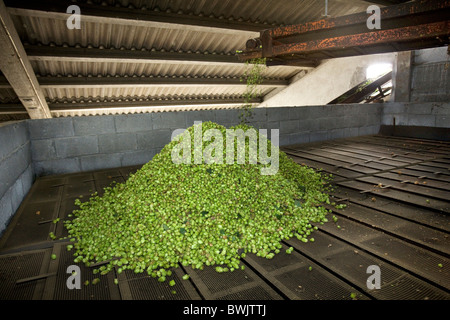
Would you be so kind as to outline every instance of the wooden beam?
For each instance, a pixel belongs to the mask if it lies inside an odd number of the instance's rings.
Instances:
[[[32,119],[48,118],[52,117],[44,96],[35,75],[13,23],[2,0],[0,1],[0,69],[24,106]]]
[[[127,50],[88,48],[58,47],[27,45],[23,45],[28,56],[31,61],[67,61],[90,62],[106,62],[129,63],[165,63],[188,64],[233,65],[243,65],[238,59],[236,55],[193,53],[187,53],[155,51]]]
[[[235,32],[258,32],[266,28],[268,24],[239,21],[235,19],[220,19],[215,17],[185,14],[186,13],[168,12],[125,8],[84,3],[75,3],[80,7],[82,16],[85,20],[110,23],[124,23],[128,24],[143,23],[151,23],[160,28],[178,26],[178,28],[189,28],[194,27],[213,29],[209,32],[224,30]],[[22,15],[42,15],[65,19],[69,16],[66,12],[67,8],[71,3],[58,0],[50,0],[39,2],[32,0],[25,0],[21,1],[11,0],[5,0],[6,5],[10,8],[15,8],[11,13]]]

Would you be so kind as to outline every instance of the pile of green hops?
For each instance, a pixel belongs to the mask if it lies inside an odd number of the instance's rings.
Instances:
[[[208,266],[215,266],[218,272],[233,271],[240,268],[240,259],[250,252],[269,259],[280,252],[282,240],[294,237],[306,242],[314,228],[311,223],[325,223],[327,211],[321,204],[330,202],[327,192],[328,177],[308,167],[297,164],[284,153],[279,150],[279,169],[275,175],[262,175],[260,169],[268,164],[235,163],[231,164],[221,163],[177,164],[172,161],[172,150],[183,139],[191,139],[194,146],[194,125],[178,140],[174,140],[168,144],[150,161],[123,183],[106,188],[103,196],[94,195],[86,202],[76,201],[80,209],[73,211],[73,219],[64,223],[73,242],[75,262],[84,262],[87,266],[100,262],[107,262],[95,271],[106,274],[115,267],[119,273],[128,268],[138,273],[144,272],[163,281],[168,269],[181,265],[199,269]],[[201,123],[202,130],[217,129],[222,133],[225,141],[226,128],[213,122]],[[241,125],[229,129],[249,130],[249,126]],[[266,140],[270,151],[271,142]]]

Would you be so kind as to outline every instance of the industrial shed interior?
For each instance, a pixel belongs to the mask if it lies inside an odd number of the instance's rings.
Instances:
[[[448,300],[450,296],[450,97],[450,1],[358,0],[315,1],[311,0],[130,0],[28,1],[0,0],[0,300]],[[170,143],[173,131],[192,127],[196,121],[211,122],[230,128],[242,122],[242,113],[250,103],[252,112],[246,124],[258,129],[278,130],[278,148],[299,165],[332,175],[330,197],[332,203],[322,205],[330,211],[327,222],[315,225],[312,242],[293,237],[281,240],[279,253],[267,259],[251,252],[239,259],[243,267],[231,272],[218,272],[213,265],[198,268],[181,264],[172,268],[167,282],[144,272],[114,268],[109,273],[95,274],[92,266],[74,260],[74,253],[66,249],[73,244],[63,224],[77,208],[75,199],[87,199],[95,192],[102,195],[112,183],[124,183]],[[248,70],[263,59],[257,90],[249,96]],[[78,265],[82,283],[91,283],[74,289],[68,286],[68,266]],[[380,282],[370,282],[373,266],[381,272]]]

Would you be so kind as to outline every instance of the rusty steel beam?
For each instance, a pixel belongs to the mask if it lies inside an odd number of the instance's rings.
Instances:
[[[388,7],[381,8],[381,30],[367,28],[367,21],[370,14],[365,12],[334,18],[329,18],[297,25],[279,27],[261,32],[260,37],[248,42],[248,44],[256,43],[261,45],[248,46],[244,52],[238,55],[240,61],[264,57],[268,59],[285,60],[286,64],[300,60],[318,61],[329,58],[422,49],[446,45],[449,41],[450,0],[418,0]]]
[[[261,58],[265,54],[269,57],[293,56],[297,54],[302,54],[305,58],[310,54],[317,52],[328,53],[341,50],[346,50],[357,47],[360,48],[368,47],[385,46],[378,52],[372,50],[371,54],[385,52],[395,52],[400,50],[412,50],[421,48],[416,42],[421,41],[425,44],[422,48],[435,47],[437,42],[441,45],[445,45],[449,43],[450,29],[450,21],[445,21],[436,23],[394,29],[374,31],[358,34],[298,43],[285,44],[276,46],[272,46],[270,52],[261,50],[250,51],[242,53],[239,58],[242,60]],[[335,54],[336,57],[348,56],[350,54]],[[414,45],[408,46],[409,41],[414,42]],[[435,44],[431,46],[430,39]],[[387,49],[386,50],[386,46],[391,46]],[[365,51],[360,50],[361,54]]]
[[[364,30],[369,15],[365,12],[333,18],[322,19],[317,21],[309,22],[302,24],[292,25],[279,27],[272,29],[261,31],[261,39],[264,33],[267,33],[266,37],[269,37],[275,39],[292,36],[296,36],[315,31],[322,31],[342,27],[348,27],[354,25],[363,25],[362,31]],[[386,23],[387,20],[394,19],[398,22],[398,18],[416,16],[431,13],[439,12],[443,18],[442,11],[450,8],[450,0],[420,0],[392,6],[380,8],[380,17],[382,22]],[[429,22],[437,22],[435,20]]]
[[[398,4],[406,2],[411,0],[362,0],[369,3],[370,4],[374,4],[386,6]]]
[[[434,38],[442,38],[442,43],[448,43],[448,39],[450,35],[450,21],[443,21],[445,22],[432,23],[424,25],[407,27],[387,30],[382,30],[359,34],[332,38],[301,43],[288,44],[272,47],[272,55],[277,56],[304,53],[313,51],[328,50],[344,49],[357,46],[359,47],[410,41]]]

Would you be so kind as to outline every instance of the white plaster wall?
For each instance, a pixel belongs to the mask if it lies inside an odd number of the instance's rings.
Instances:
[[[386,54],[382,54],[339,58],[328,60],[324,62],[305,76],[294,82],[278,93],[271,96],[259,105],[259,107],[265,107],[325,105],[365,80],[366,70],[369,65],[377,63],[394,63],[395,59],[395,53],[390,53]]]

